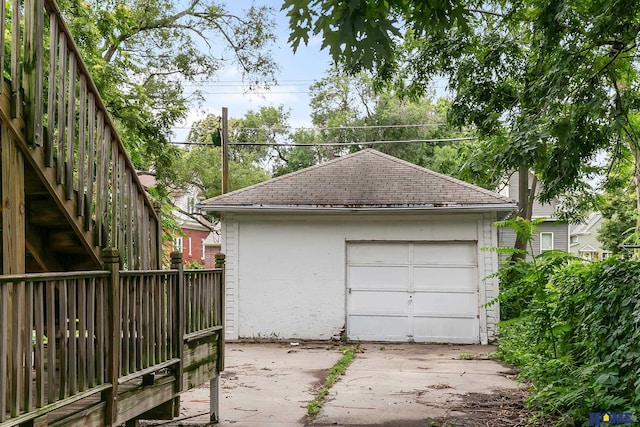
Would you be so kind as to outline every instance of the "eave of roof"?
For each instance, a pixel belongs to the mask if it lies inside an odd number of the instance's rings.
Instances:
[[[344,206],[298,205],[294,206],[284,205],[247,205],[243,206],[215,205],[205,205],[200,207],[203,211],[224,213],[227,212],[237,213],[250,212],[295,212],[299,213],[308,212],[355,212],[378,213],[423,212],[422,211],[436,212],[455,211],[477,212],[498,211],[512,211],[518,206],[514,203],[502,203],[498,204],[456,205],[455,204],[435,205],[419,205],[367,206]]]

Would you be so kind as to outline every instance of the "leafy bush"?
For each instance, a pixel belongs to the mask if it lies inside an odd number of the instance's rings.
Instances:
[[[499,274],[504,291],[499,298],[502,308],[511,318],[499,324],[498,356],[504,361],[519,368],[523,379],[531,381],[530,403],[544,413],[553,414],[559,425],[588,425],[589,412],[633,412],[635,417],[640,416],[640,262],[615,256],[603,262],[588,262],[557,252],[543,254],[528,261],[518,261],[504,266]]]

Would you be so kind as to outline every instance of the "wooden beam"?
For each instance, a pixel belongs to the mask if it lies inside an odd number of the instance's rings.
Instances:
[[[49,228],[55,228],[62,227],[71,229],[68,221],[64,214],[59,210],[57,204],[52,199],[47,197],[48,198],[34,198],[29,201],[27,205],[28,210],[27,217],[28,222],[36,226],[41,226]]]
[[[108,393],[104,394],[102,399],[106,401],[105,420],[105,425],[110,426],[115,426],[133,417],[127,417],[122,422],[117,422],[118,414],[118,379],[120,372],[119,357],[120,359],[121,329],[120,281],[119,270],[119,254],[116,248],[107,248],[102,250],[102,255],[105,270],[110,271],[109,286],[107,293],[107,323],[109,333],[107,337],[107,351],[108,375],[107,382],[111,382],[111,387]]]
[[[22,155],[4,122],[1,126],[1,155],[2,177],[2,207],[3,267],[3,274],[21,274],[25,272],[25,205],[24,180],[24,163]]]
[[[23,274],[25,270],[25,223],[24,166],[22,154],[17,147],[11,134],[4,123],[0,123],[0,149],[2,208],[2,225],[3,275],[16,274]],[[23,314],[25,303],[25,292],[23,286],[8,286],[6,292],[8,325],[2,327],[7,327],[6,341],[1,344],[9,349],[7,358],[8,378],[11,392],[7,395],[9,412],[15,417],[20,413],[23,389],[22,366],[21,353],[24,321]]]
[[[24,137],[24,129],[25,125],[22,118],[12,118],[10,114],[10,104],[11,100],[7,93],[11,91],[6,90],[0,94],[0,121],[7,126],[16,142],[17,145],[24,153],[31,166],[44,184],[56,203],[67,219],[70,225],[78,235],[83,237],[80,241],[94,261],[94,268],[101,266],[100,249],[97,245],[93,245],[94,240],[91,231],[84,231],[84,223],[76,217],[77,207],[75,200],[66,200],[66,198],[64,186],[57,185],[56,180],[56,169],[46,167],[45,162],[45,152],[43,147],[38,146],[30,147]]]
[[[31,225],[27,221],[26,226],[26,248],[43,271],[63,271],[61,264],[52,255],[50,250],[43,245],[41,234]]]

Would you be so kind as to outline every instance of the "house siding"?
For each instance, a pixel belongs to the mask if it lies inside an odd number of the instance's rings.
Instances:
[[[339,336],[346,323],[346,247],[348,241],[477,241],[478,253],[479,310],[481,321],[480,338],[482,342],[493,339],[500,312],[496,304],[485,309],[482,304],[497,294],[497,280],[485,278],[497,269],[498,260],[495,253],[479,249],[497,243],[497,233],[492,225],[496,218],[495,214],[439,215],[363,215],[359,214],[307,215],[266,214],[260,215],[226,215],[223,219],[223,250],[227,256],[226,338],[230,339],[260,337],[312,339],[329,339]]]
[[[543,218],[551,219],[538,225],[539,232],[534,233],[532,244],[534,255],[540,255],[540,232],[553,232],[553,249],[569,251],[569,226],[568,224],[553,220],[558,203],[556,199],[551,200],[550,203],[542,204],[536,199],[532,208],[532,219]],[[505,247],[513,247],[516,237],[515,232],[509,228],[500,228],[498,231],[499,241],[499,245]],[[518,188],[519,186],[519,173],[515,172],[509,178],[507,196],[518,202],[519,198]],[[533,175],[529,173],[529,182],[533,180]],[[540,188],[538,185],[536,191],[536,195],[539,194]],[[531,252],[531,247],[526,249]]]
[[[546,221],[537,225],[539,231],[534,233],[532,237],[532,246],[534,255],[540,255],[540,232],[552,232],[554,240],[554,249],[559,250],[568,251],[569,233],[569,228],[568,224],[554,221]],[[516,237],[516,233],[511,229],[506,227],[502,227],[498,229],[499,243],[500,247],[513,247]],[[531,248],[527,247],[527,251],[531,252]]]
[[[238,333],[237,326],[238,322],[237,298],[238,290],[238,262],[239,258],[238,254],[239,250],[238,245],[238,225],[236,221],[232,216],[227,216],[221,221],[222,233],[223,238],[221,244],[222,252],[226,254],[225,271],[225,337],[228,339],[238,339]]]
[[[591,246],[595,251],[598,255],[598,259],[602,259],[602,255],[604,251],[602,248],[602,243],[598,239],[600,229],[602,222],[602,217],[598,222],[593,225],[587,232],[576,235],[577,242],[570,246],[570,251],[573,255],[577,256],[581,256],[580,249],[584,248],[587,246]]]
[[[550,218],[554,217],[558,202],[555,198],[550,203],[542,204],[536,199],[534,202],[532,211],[533,213],[532,218]],[[508,196],[517,202],[519,202],[519,173],[516,172],[510,176],[508,184]],[[539,193],[540,189],[539,184],[536,189],[536,197]],[[530,173],[529,182],[532,182],[533,177]]]
[[[481,286],[484,290],[485,294],[481,301],[491,302],[498,296],[499,288],[499,280],[495,277],[490,277],[499,267],[498,254],[494,251],[488,251],[478,247],[482,251],[482,255],[480,259],[484,259],[484,268]],[[498,243],[497,235],[497,231],[493,224],[497,219],[495,213],[487,213],[483,215],[482,226],[483,239],[485,246],[492,247],[496,247]],[[496,336],[496,325],[499,321],[500,317],[500,311],[499,302],[487,306],[483,312],[486,316],[487,339],[490,342],[494,341]]]

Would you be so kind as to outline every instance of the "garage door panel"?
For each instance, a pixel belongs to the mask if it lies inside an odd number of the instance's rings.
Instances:
[[[475,265],[477,261],[476,245],[469,242],[430,242],[428,243],[418,243],[414,244],[413,255],[413,264],[434,264]]]
[[[405,243],[371,242],[360,242],[356,243],[349,243],[347,249],[347,259],[348,263],[370,263],[393,264],[407,264],[409,261],[409,246]]]
[[[401,314],[406,315],[407,310],[408,300],[406,292],[390,292],[352,291],[349,298],[349,313],[357,314],[359,313],[382,314]]]
[[[423,314],[444,316],[451,315],[464,315],[473,317],[478,311],[478,301],[476,293],[431,292],[415,292],[413,295],[413,311],[414,315],[419,315]]]
[[[369,340],[474,343],[479,342],[477,243],[473,241],[461,242],[347,242],[347,333],[351,339]]]
[[[386,316],[364,315],[349,315],[349,326],[350,324],[349,338],[356,340],[372,340],[399,341],[407,341],[411,332],[411,326],[409,316]]]
[[[389,288],[404,289],[409,279],[410,270],[408,266],[364,266],[359,265],[355,266],[351,266],[348,271],[349,277],[349,287],[353,289]]]
[[[415,316],[413,320],[413,337],[416,342],[441,342],[464,343],[474,343],[478,342],[479,334],[479,325],[477,319],[437,317],[425,317]]]
[[[476,287],[477,269],[474,267],[439,267],[413,266],[413,284],[414,289],[433,289],[444,290],[446,289],[454,291],[459,290],[470,290],[474,291]]]

